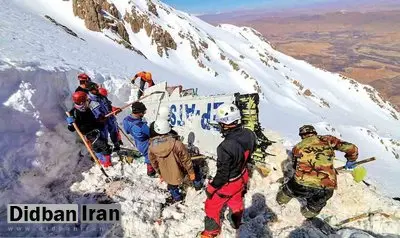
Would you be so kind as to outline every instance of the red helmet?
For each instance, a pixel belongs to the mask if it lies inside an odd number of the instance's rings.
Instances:
[[[79,92],[76,92],[72,94],[72,98],[73,102],[77,104],[81,104],[87,101],[87,95],[86,93],[82,91],[77,91]]]
[[[98,90],[100,95],[105,96],[103,97],[107,97],[108,93],[108,91],[104,88],[99,88],[99,90]]]
[[[85,80],[90,81],[91,80],[89,76],[85,73],[82,73],[78,75],[78,80]]]

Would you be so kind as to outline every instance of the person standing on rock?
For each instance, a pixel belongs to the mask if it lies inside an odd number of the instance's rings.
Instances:
[[[146,82],[148,85],[148,87],[150,87],[154,86],[154,83],[152,79],[152,75],[150,72],[142,71],[143,72],[138,72],[131,81],[133,85],[134,83],[135,85],[135,81],[139,76],[140,80],[140,84],[139,89],[137,96],[137,99],[141,99],[140,98],[143,94],[144,88]]]
[[[249,175],[247,167],[250,158],[256,147],[256,136],[252,131],[242,126],[241,121],[241,113],[235,104],[223,104],[217,108],[216,119],[220,127],[224,139],[217,148],[217,171],[215,176],[209,183],[206,189],[207,200],[205,202],[205,228],[201,235],[202,238],[215,237],[221,232],[221,221],[220,216],[223,214],[222,209],[226,206],[230,208],[231,212],[230,220],[233,228],[238,229],[241,223],[244,208],[243,201],[244,194],[249,179]]]
[[[345,153],[345,157],[347,161],[345,165],[345,169],[353,169],[358,156],[358,148],[353,144],[341,140],[333,136],[329,135],[322,136],[318,135],[314,127],[310,125],[304,125],[299,130],[299,135],[302,141],[295,145],[292,150],[295,173],[293,177],[281,187],[277,194],[276,201],[281,205],[287,204],[293,197],[298,198],[302,198],[306,200],[307,204],[301,208],[301,212],[305,218],[313,218],[319,214],[321,210],[325,207],[327,202],[333,195],[334,191],[337,187],[337,182],[336,171],[332,164],[335,157],[335,149]]]

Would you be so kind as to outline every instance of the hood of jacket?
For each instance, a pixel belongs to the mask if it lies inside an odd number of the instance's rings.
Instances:
[[[157,136],[151,139],[150,141],[151,151],[158,157],[164,158],[168,156],[172,151],[174,147],[176,140],[170,135],[165,135],[161,136]]]

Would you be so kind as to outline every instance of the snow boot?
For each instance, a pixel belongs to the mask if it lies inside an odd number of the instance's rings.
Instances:
[[[147,164],[147,175],[150,177],[154,178],[156,176],[156,172],[154,168],[153,168],[151,164]]]
[[[203,231],[201,232],[199,237],[202,238],[214,238],[218,237],[219,234],[214,234],[207,231]]]
[[[234,213],[230,210],[229,209],[228,220],[233,229],[237,230],[243,223],[242,224],[242,219],[243,211],[241,211]]]

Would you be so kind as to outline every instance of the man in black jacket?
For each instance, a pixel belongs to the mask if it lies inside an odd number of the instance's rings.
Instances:
[[[256,137],[252,131],[241,126],[241,115],[239,109],[233,104],[223,104],[217,109],[216,120],[220,124],[222,136],[225,138],[217,148],[217,171],[215,176],[212,181],[208,184],[206,191],[207,197],[205,204],[205,228],[201,235],[202,238],[211,237],[215,237],[220,233],[221,229],[220,214],[225,205],[231,209],[231,220],[233,228],[238,229],[241,223],[244,208],[243,201],[243,193],[248,182],[249,177],[247,167],[247,163],[256,146]]]
[[[82,133],[85,137],[91,144],[92,148],[99,160],[101,164],[105,167],[111,166],[111,149],[108,144],[107,139],[101,134],[99,129],[104,125],[97,120],[94,116],[92,112],[88,107],[88,98],[87,94],[82,91],[77,92],[73,93],[72,97],[74,104],[74,108],[70,112],[71,116],[66,119],[68,123],[68,128],[71,132],[76,131],[72,124],[75,122],[77,126]]]

